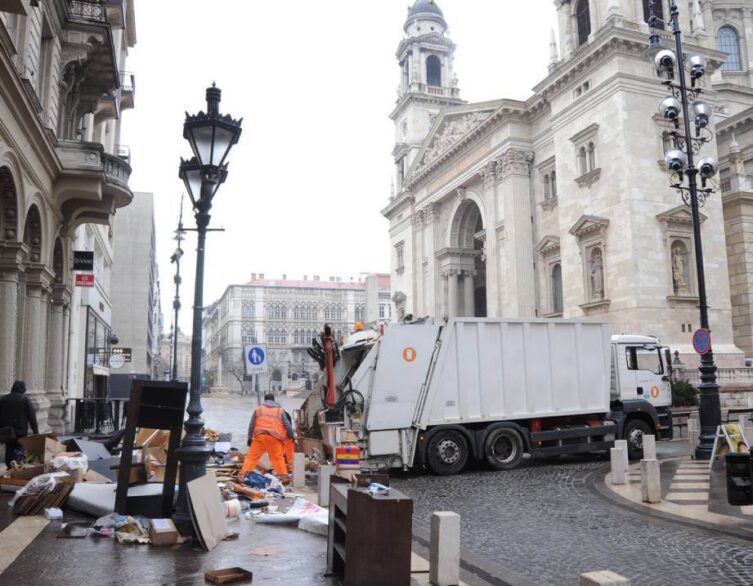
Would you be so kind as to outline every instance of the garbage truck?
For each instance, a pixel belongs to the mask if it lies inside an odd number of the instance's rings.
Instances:
[[[671,439],[671,354],[655,336],[611,334],[609,322],[559,319],[452,318],[448,320],[422,319],[391,325],[383,332],[364,330],[351,335],[340,345],[315,342],[309,353],[318,360],[326,374],[297,413],[298,434],[307,449],[316,446],[328,455],[346,439],[360,446],[360,469],[370,471],[425,467],[437,475],[457,474],[472,460],[484,461],[494,470],[516,469],[527,455],[534,457],[604,451],[613,446],[615,439],[627,439],[631,459],[641,456],[643,434]]]

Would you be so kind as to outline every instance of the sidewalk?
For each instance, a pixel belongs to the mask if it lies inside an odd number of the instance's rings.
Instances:
[[[662,499],[660,503],[652,504],[641,502],[640,463],[632,464],[629,469],[629,483],[624,485],[612,485],[610,472],[604,476],[604,486],[611,492],[651,515],[666,516],[702,527],[716,529],[740,537],[753,540],[753,506],[731,506],[727,502],[725,469],[722,461],[716,461],[710,471],[708,462],[692,460],[689,455],[660,461],[661,492]]]

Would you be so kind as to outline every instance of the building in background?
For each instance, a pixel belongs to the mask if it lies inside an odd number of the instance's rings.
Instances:
[[[184,334],[179,328],[178,332],[177,353],[177,381],[190,382],[191,350],[191,336]],[[159,346],[160,362],[159,380],[171,380],[172,373],[173,347],[174,342],[171,327],[170,331],[161,337]]]
[[[648,2],[641,0],[556,2],[560,46],[552,39],[549,72],[526,100],[501,99],[476,103],[461,102],[453,68],[454,49],[441,8],[432,0],[416,0],[409,9],[397,55],[400,73],[399,96],[391,115],[396,127],[394,193],[383,213],[390,222],[393,297],[399,315],[596,318],[610,320],[613,330],[655,335],[678,350],[688,364],[698,364],[690,342],[698,323],[698,301],[689,209],[669,185],[664,156],[672,126],[656,109],[663,94],[648,54]],[[753,200],[750,177],[753,172],[753,61],[753,17],[748,0],[684,3],[680,16],[687,52],[707,57],[707,101],[712,102],[715,139],[701,153],[719,159],[721,190],[709,198],[700,215],[716,365],[732,369],[743,364],[743,352],[753,353],[753,265],[746,250],[753,244]],[[655,2],[658,15],[669,20],[667,2]],[[674,43],[664,30],[662,43],[673,50]]]
[[[322,281],[317,275],[310,279],[306,276],[301,280],[289,280],[285,274],[280,280],[266,279],[263,274],[253,274],[250,282],[244,285],[230,285],[219,299],[205,309],[203,324],[205,356],[202,370],[208,387],[213,389],[239,391],[242,385],[246,392],[252,391],[252,382],[244,380],[243,348],[254,343],[267,344],[268,373],[259,377],[260,390],[281,390],[291,381],[318,377],[320,367],[306,354],[312,339],[321,332],[324,323],[331,323],[338,341],[353,331],[356,321],[370,323],[376,327],[389,322],[392,314],[390,298],[389,274],[365,274],[358,280],[345,281],[334,277]]]
[[[127,0],[116,2],[49,0],[45,2],[0,2],[0,341],[0,388],[8,389],[15,378],[26,379],[29,396],[36,407],[40,430],[63,432],[66,425],[66,398],[92,392],[108,371],[97,357],[97,348],[107,348],[111,317],[108,291],[112,259],[110,226],[113,211],[130,203],[132,194],[127,183],[131,172],[127,150],[119,145],[121,113],[134,105],[134,78],[124,70],[127,52],[136,42],[133,3]],[[75,287],[72,265],[73,250],[94,250],[94,287],[84,290]]]
[[[136,192],[130,205],[117,213],[114,219],[113,234],[114,259],[111,290],[112,310],[112,329],[119,340],[117,347],[130,349],[131,360],[121,366],[110,364],[110,387],[115,396],[127,396],[130,389],[130,380],[134,378],[153,378],[160,363],[159,354],[159,345],[161,322],[158,269],[156,259],[156,235],[153,194]]]

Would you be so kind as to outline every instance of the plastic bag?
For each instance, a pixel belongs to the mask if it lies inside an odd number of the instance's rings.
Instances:
[[[65,472],[57,472],[53,473],[38,475],[32,479],[25,485],[17,491],[9,503],[9,506],[13,506],[20,497],[29,496],[37,496],[46,493],[53,492],[58,483],[62,482],[64,478],[70,478],[69,474]]]
[[[266,476],[258,473],[259,472],[251,471],[253,472],[247,473],[243,481],[244,485],[250,486],[254,488],[265,489],[272,484],[272,480]]]
[[[57,456],[52,459],[52,466],[55,470],[68,471],[81,470],[82,474],[86,473],[88,466],[88,458],[84,453],[77,456]]]

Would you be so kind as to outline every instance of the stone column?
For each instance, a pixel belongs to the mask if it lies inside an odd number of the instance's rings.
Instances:
[[[413,215],[413,252],[414,258],[413,262],[414,268],[414,276],[415,290],[414,292],[415,298],[413,310],[416,316],[421,316],[426,314],[424,288],[423,261],[424,255],[422,225],[423,225],[423,213],[417,210]]]
[[[530,192],[530,167],[532,153],[509,148],[498,160],[496,171],[504,201],[505,233],[514,256],[508,257],[506,281],[507,291],[504,315],[512,317],[533,317],[535,313],[535,278],[534,265],[532,216]]]
[[[0,341],[0,392],[5,393],[9,391],[16,376],[17,317],[18,271],[11,269],[7,270],[3,269],[0,273]]]
[[[423,231],[424,255],[427,261],[426,271],[424,275],[424,313],[434,317],[441,317],[442,313],[440,304],[441,296],[436,290],[437,277],[435,269],[436,258],[435,257],[435,222],[437,218],[437,204],[432,203],[423,208]]]
[[[458,314],[458,273],[454,269],[447,272],[448,284],[448,317],[456,317]]]
[[[66,344],[65,335],[66,326],[65,321],[66,308],[69,302],[70,294],[64,285],[56,284],[53,289],[48,322],[48,343],[46,377],[46,396],[50,403],[48,422],[54,432],[60,434],[65,433],[66,402],[64,392],[64,349]]]
[[[47,364],[47,315],[48,311],[49,281],[46,269],[33,268],[28,270],[26,290],[26,320],[22,350],[24,357],[24,372],[23,376],[27,387],[27,394],[35,407],[40,432],[48,430],[48,414],[50,403],[45,392],[45,372]]]
[[[483,237],[486,272],[486,302],[487,316],[495,317],[502,315],[499,308],[500,288],[499,253],[497,235],[497,225],[500,218],[499,214],[495,182],[496,161],[492,161],[482,170],[481,175],[483,182],[487,213],[484,220],[485,232]]]
[[[475,317],[475,301],[474,297],[475,293],[474,288],[474,271],[466,270],[463,277],[464,285],[464,315],[467,317]]]

